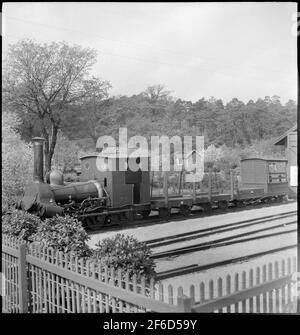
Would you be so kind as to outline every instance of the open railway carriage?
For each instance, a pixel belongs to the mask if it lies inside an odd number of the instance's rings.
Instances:
[[[180,173],[178,194],[173,195],[169,194],[169,182],[168,173],[163,173],[162,195],[153,194],[153,179],[150,184],[150,171],[144,171],[140,168],[134,171],[129,169],[131,158],[140,167],[148,158],[147,154],[139,154],[139,156],[120,156],[115,150],[109,156],[106,151],[101,161],[103,165],[99,170],[98,159],[102,153],[91,154],[81,157],[81,167],[80,182],[64,183],[62,174],[57,171],[51,171],[48,181],[44,183],[43,164],[43,138],[33,138],[34,154],[34,182],[27,186],[23,196],[17,204],[17,208],[25,210],[43,217],[51,217],[57,215],[71,214],[77,216],[85,226],[96,227],[131,221],[136,217],[146,217],[150,214],[151,210],[158,211],[160,217],[166,219],[170,214],[172,208],[178,208],[183,215],[188,215],[193,206],[199,206],[205,211],[209,211],[214,207],[225,209],[230,206],[242,206],[250,203],[283,200],[288,193],[288,186],[286,172],[287,161],[278,159],[264,159],[260,158],[242,159],[241,164],[240,184],[235,188],[234,176],[231,170],[230,191],[215,192],[212,187],[212,179],[210,170],[207,191],[199,190],[192,184],[192,191],[188,194],[183,193],[181,177],[185,174]],[[114,163],[116,168],[112,171],[106,167]],[[120,169],[120,164],[126,165],[125,169]]]

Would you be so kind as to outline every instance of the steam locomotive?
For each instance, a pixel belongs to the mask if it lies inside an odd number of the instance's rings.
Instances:
[[[168,174],[164,173],[163,190],[163,196],[156,196],[152,194],[152,185],[150,181],[150,172],[140,169],[133,171],[119,168],[121,161],[126,163],[130,159],[135,159],[137,163],[148,157],[123,157],[119,154],[105,156],[106,164],[114,163],[117,170],[99,169],[97,165],[97,159],[101,154],[91,154],[81,157],[81,173],[79,182],[64,183],[63,176],[59,171],[51,171],[48,182],[44,182],[43,161],[43,139],[36,136],[33,140],[34,156],[34,181],[26,187],[23,195],[17,204],[17,208],[36,214],[43,218],[69,214],[74,215],[82,221],[83,225],[91,228],[95,226],[106,226],[131,221],[136,217],[148,217],[151,211],[158,211],[160,217],[167,220],[172,208],[177,208],[184,215],[188,215],[193,206],[199,206],[205,211],[209,211],[214,207],[225,209],[230,206],[242,206],[248,203],[276,200],[284,200],[288,195],[287,166],[287,161],[283,159],[273,159],[251,158],[241,160],[240,184],[238,188],[234,186],[234,181],[231,175],[230,191],[223,193],[212,192],[211,188],[206,192],[198,192],[194,187],[192,194],[185,195],[179,190],[179,194],[169,195]]]

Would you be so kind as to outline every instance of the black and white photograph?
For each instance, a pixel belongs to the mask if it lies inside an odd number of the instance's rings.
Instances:
[[[1,282],[2,314],[101,314],[97,328],[103,335],[118,330],[123,334],[145,331],[161,334],[168,330],[200,334],[201,314],[298,314],[300,273],[298,269],[297,192],[298,180],[297,147],[298,72],[297,63],[297,42],[300,16],[295,2],[3,2],[2,7],[2,257]],[[142,317],[115,319],[121,313],[150,313],[148,321]]]

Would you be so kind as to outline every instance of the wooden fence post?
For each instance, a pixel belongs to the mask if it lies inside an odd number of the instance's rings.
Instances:
[[[23,313],[27,313],[28,311],[28,295],[27,278],[26,257],[26,244],[21,244],[19,247],[18,267],[19,283],[19,294],[20,312]]]
[[[188,313],[192,311],[192,299],[184,295],[180,296],[178,296],[177,300],[177,304],[181,312]]]

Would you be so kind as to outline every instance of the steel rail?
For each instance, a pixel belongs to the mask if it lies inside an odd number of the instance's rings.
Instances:
[[[296,215],[297,211],[291,211],[289,212],[281,213],[258,218],[249,219],[241,221],[231,223],[220,226],[211,227],[183,233],[158,238],[144,241],[149,247],[156,247],[164,245],[176,243],[182,241],[199,238],[200,237],[204,237],[210,235],[217,234],[223,232],[229,231],[263,223],[265,223],[285,218]]]
[[[244,256],[234,258],[225,260],[204,265],[194,264],[188,266],[182,267],[177,268],[159,272],[156,279],[161,280],[192,273],[199,272],[213,268],[220,267],[227,265],[233,264],[239,262],[248,260],[254,258],[263,256],[277,252],[283,251],[295,248],[297,248],[298,244],[294,244],[288,246],[272,249],[265,251],[251,254]]]
[[[269,227],[263,229],[249,232],[242,234],[229,236],[218,240],[210,241],[198,244],[180,248],[173,249],[152,254],[150,258],[156,259],[174,256],[179,256],[184,254],[193,252],[206,250],[212,248],[221,247],[239,243],[247,242],[260,239],[291,233],[297,231],[297,229],[292,229],[287,231],[271,233],[268,234],[255,236],[236,240],[236,238],[246,236],[252,235],[262,231],[271,230],[275,227]],[[292,221],[284,225],[296,224],[298,221]],[[278,227],[282,226],[281,223]]]

